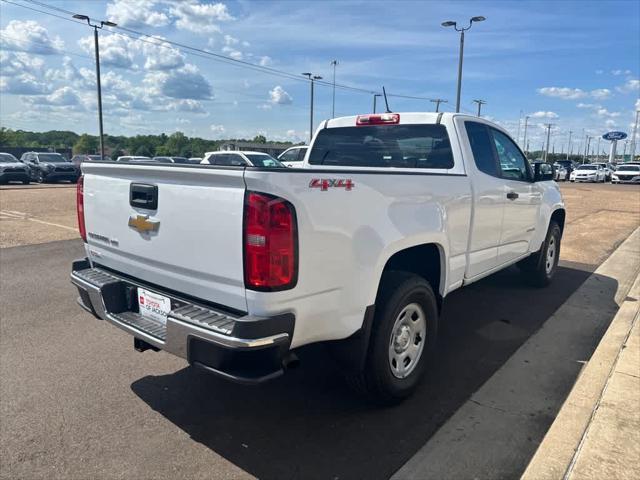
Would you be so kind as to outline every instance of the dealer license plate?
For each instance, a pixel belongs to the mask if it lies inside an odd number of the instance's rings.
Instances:
[[[139,312],[142,316],[161,322],[162,324],[166,324],[167,315],[171,310],[171,302],[170,298],[142,288],[138,288],[138,296]]]

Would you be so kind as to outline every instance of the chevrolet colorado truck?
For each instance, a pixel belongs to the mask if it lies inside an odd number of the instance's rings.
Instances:
[[[325,341],[352,385],[384,403],[393,403],[411,394],[429,363],[436,341],[440,308],[448,293],[516,263],[533,286],[547,286],[556,272],[565,217],[564,203],[552,174],[531,166],[518,146],[502,128],[486,120],[461,114],[423,113],[390,113],[340,117],[322,122],[300,168],[279,169],[244,166],[95,162],[84,162],[77,192],[79,230],[85,243],[86,258],[73,262],[71,279],[78,289],[81,308],[133,335],[136,350],[164,350],[217,375],[242,383],[258,383],[277,377],[296,359],[295,350],[309,344]]]

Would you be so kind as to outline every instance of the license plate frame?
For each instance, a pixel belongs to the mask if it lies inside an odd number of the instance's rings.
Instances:
[[[167,317],[172,308],[172,303],[171,298],[153,291],[140,287],[137,288],[138,304],[138,310],[140,315],[144,317],[166,325]]]

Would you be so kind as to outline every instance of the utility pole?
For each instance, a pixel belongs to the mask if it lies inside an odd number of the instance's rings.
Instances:
[[[529,116],[525,116],[524,132],[523,137],[523,146],[525,149],[525,154],[526,154],[528,150],[527,137],[528,119],[530,118]]]
[[[596,161],[599,161],[600,157],[600,144],[601,138],[602,137],[598,136],[598,139],[596,151]]]
[[[590,142],[592,138],[591,136],[587,135],[586,137],[585,154],[583,158],[583,164],[586,163],[588,163],[589,154],[590,150],[589,151],[590,146]]]
[[[481,115],[481,106],[487,103],[486,101],[479,99],[475,99],[474,98],[473,103],[475,103],[478,105],[477,116],[480,117]]]
[[[569,159],[571,148],[571,137],[573,132],[570,130],[569,132],[568,143],[566,160],[568,161]]]
[[[332,104],[332,118],[335,118],[335,99],[336,79],[336,67],[338,63],[338,61],[334,59],[331,63],[332,66],[333,64],[333,83]]]
[[[444,99],[436,98],[438,99],[431,99],[430,102],[432,103],[436,103],[436,108],[435,112],[439,112],[439,107],[440,103],[448,103],[448,101]]]
[[[523,111],[521,109],[519,112],[519,117],[516,142],[518,145],[520,142],[520,131],[522,120],[522,115]]]
[[[315,80],[319,80],[323,78],[319,75],[315,75],[309,72],[302,73],[302,75],[307,77],[310,81],[310,118],[309,141],[310,144],[313,137],[313,127],[314,121],[313,123],[314,111],[314,84]]]
[[[632,136],[630,147],[630,161],[635,161],[635,154],[637,138],[637,132],[640,113],[639,109],[637,112],[636,110],[636,118],[633,131]]]
[[[457,92],[456,103],[456,113],[460,113],[461,92],[462,70],[463,64],[464,42],[464,35],[466,30],[469,30],[474,22],[480,22],[487,19],[483,16],[474,16],[469,21],[468,27],[458,28],[457,22],[451,21],[447,21],[440,24],[444,27],[454,27],[454,29],[460,33],[459,61],[458,66]]]
[[[99,136],[101,160],[104,160],[105,155],[104,148],[103,117],[102,109],[101,86],[100,61],[99,56],[99,50],[98,29],[101,29],[105,26],[114,27],[118,25],[110,21],[100,21],[100,24],[92,24],[89,16],[78,14],[74,14],[73,18],[80,20],[86,21],[88,25],[94,29],[94,38],[95,56],[96,70],[97,92],[98,117],[99,121]]]
[[[546,164],[548,156],[549,150],[550,132],[553,124],[549,123],[548,123],[544,125],[547,127],[546,146],[546,147],[544,151],[544,157],[543,159]]]
[[[381,94],[373,94],[373,113],[376,113],[376,103],[377,97],[381,97],[383,95]]]

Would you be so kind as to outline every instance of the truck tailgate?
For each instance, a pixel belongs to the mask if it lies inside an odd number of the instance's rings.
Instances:
[[[242,237],[244,190],[243,169],[226,169],[148,165],[85,163],[82,167],[84,175],[84,204],[89,258],[94,262],[150,283],[241,311],[247,310],[243,277],[243,262]],[[130,198],[132,183],[157,187],[157,208],[153,209],[131,205]]]

